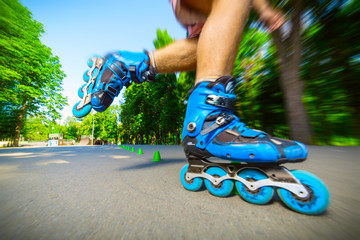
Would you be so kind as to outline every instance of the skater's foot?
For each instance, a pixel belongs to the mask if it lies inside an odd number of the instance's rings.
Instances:
[[[99,112],[105,111],[112,103],[114,98],[118,96],[123,86],[129,86],[132,82],[139,83],[146,81],[153,81],[155,77],[155,72],[150,70],[150,61],[149,56],[145,53],[121,52],[119,51],[106,55],[103,69],[100,72],[92,94],[91,103],[94,109]]]
[[[307,150],[305,146],[298,142],[273,137],[264,132],[247,128],[245,124],[234,114],[233,109],[236,96],[233,94],[236,83],[236,79],[231,76],[224,76],[219,78],[214,82],[202,82],[195,86],[190,95],[185,118],[183,132],[183,144],[186,155],[190,158],[200,158],[202,159],[214,156],[234,161],[245,162],[279,163],[288,162],[296,162],[305,160],[307,156]]]
[[[88,61],[90,69],[84,73],[84,81],[88,82],[79,89],[79,95],[82,100],[73,107],[73,114],[77,117],[84,117],[90,112],[92,108],[99,112],[105,111],[112,103],[114,98],[119,95],[120,91],[124,86],[128,86],[134,82],[138,84],[147,81],[155,81],[155,69],[150,64],[150,59],[147,52],[137,53],[123,51],[119,51],[108,54],[103,58],[95,56]]]

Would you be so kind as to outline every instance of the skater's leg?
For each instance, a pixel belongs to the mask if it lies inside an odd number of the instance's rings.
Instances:
[[[166,73],[182,71],[189,71],[197,69],[196,81],[206,78],[217,78],[221,76],[231,74],[232,69],[243,29],[251,4],[251,0],[233,0],[229,1],[213,0],[182,0],[182,5],[204,15],[210,15],[206,22],[199,39],[195,38],[181,40],[173,43],[164,48],[155,51],[151,60],[154,66],[155,62],[157,73]],[[269,4],[267,0],[254,0],[254,8],[260,16],[269,26],[270,30],[274,30],[281,26],[284,21],[284,17]]]
[[[305,146],[299,143],[271,137],[263,132],[250,129],[235,116],[233,110],[236,96],[232,94],[236,84],[236,79],[227,75],[231,74],[244,26],[253,0],[212,0],[211,9],[200,35],[197,46],[197,69],[196,84],[189,97],[182,136],[184,149],[188,157],[198,157],[202,159],[207,157],[214,156],[231,160],[254,162],[293,162],[306,160],[307,152]],[[257,5],[259,12],[261,6]]]
[[[280,11],[272,7],[267,0],[254,0],[253,4],[254,9],[258,14],[261,20],[266,23],[270,32],[271,32],[277,29],[282,26],[285,21],[285,17],[283,13]]]
[[[182,4],[188,8],[190,8],[194,10],[203,14],[209,15],[208,14],[210,13],[212,6],[212,4],[213,0],[182,0]]]
[[[157,73],[162,73],[182,71],[197,70],[196,82],[201,79],[208,78],[217,78],[224,75],[231,74],[233,63],[235,59],[242,32],[249,10],[251,0],[232,0],[228,1],[214,0],[199,0],[195,1],[183,0],[183,4],[195,10],[209,15],[209,16],[200,35],[200,39],[194,38],[178,41],[164,48],[154,52],[151,61],[156,67]]]
[[[161,49],[154,51],[152,55],[150,60],[152,65],[155,66],[157,73],[169,73],[185,71],[191,71],[195,70],[196,66],[196,53],[198,38],[188,38],[190,39],[185,39],[177,41]]]
[[[233,66],[236,56],[242,33],[251,5],[251,0],[229,0],[225,1],[219,0],[213,0],[210,13],[200,35],[197,50],[197,69],[196,82],[202,81],[200,79],[213,78],[217,78],[222,76],[231,74]]]

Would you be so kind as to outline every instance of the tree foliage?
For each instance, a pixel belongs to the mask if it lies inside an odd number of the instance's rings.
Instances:
[[[109,141],[117,142],[119,134],[119,121],[120,107],[116,105],[111,105],[107,110],[103,112],[91,113],[82,119],[80,124],[76,126],[77,130],[76,134],[78,141],[82,135],[91,136],[93,127],[94,125],[94,140],[98,139],[104,141],[104,142]],[[73,131],[75,133],[75,127]]]
[[[0,97],[0,108],[3,120],[8,117],[13,119],[11,122],[1,121],[2,128],[9,130],[1,133],[3,137],[14,137],[17,146],[22,127],[27,115],[36,115],[41,114],[46,115],[50,118],[60,118],[58,111],[66,104],[66,99],[61,94],[62,88],[61,83],[65,75],[61,70],[61,66],[58,57],[53,55],[50,48],[41,43],[40,36],[44,32],[42,24],[34,20],[30,11],[20,4],[18,0],[0,0],[0,90],[2,93]]]
[[[184,106],[179,99],[179,92],[177,88],[177,79],[175,74],[163,74],[156,76],[155,83],[150,83],[146,82],[139,85],[134,84],[129,87],[124,94],[125,102],[121,107],[121,138],[122,142],[153,143],[179,143],[182,126]],[[156,48],[164,47],[174,41],[168,34],[166,30],[157,30],[157,38],[153,41]]]
[[[311,122],[314,129],[315,138],[318,143],[325,144],[331,144],[332,139],[341,136],[346,136],[360,139],[360,94],[358,90],[360,87],[360,62],[359,58],[360,54],[360,34],[358,30],[360,26],[360,5],[358,1],[331,1],[319,6],[314,6],[314,10],[309,16],[309,26],[306,32],[305,39],[305,47],[303,57],[302,77],[306,80],[306,95],[305,99],[311,118]]]
[[[360,52],[359,36],[360,18],[360,1],[340,0],[323,1],[299,0],[272,0],[272,4],[281,8],[287,15],[288,23],[282,30],[269,34],[254,14],[250,14],[250,20],[245,29],[234,66],[233,73],[240,81],[237,88],[238,102],[236,110],[240,116],[250,127],[260,129],[279,137],[294,137],[294,129],[299,130],[293,123],[294,117],[293,113],[300,112],[297,106],[288,102],[305,103],[306,114],[310,117],[295,117],[295,121],[305,121],[310,126],[306,130],[313,138],[313,143],[322,144],[339,144],[338,139],[356,139],[355,144],[360,144],[360,98],[359,94]],[[94,138],[106,141],[119,139],[123,143],[172,144],[180,142],[188,92],[193,85],[195,77],[194,73],[169,74],[157,75],[155,83],[132,84],[125,92],[125,102],[120,106],[112,106],[103,113],[90,114],[80,122],[73,118],[68,118],[63,126],[46,119],[44,115],[55,117],[57,112],[66,101],[58,94],[61,90],[61,81],[64,76],[60,68],[59,59],[51,54],[51,50],[42,44],[39,39],[43,31],[41,24],[33,20],[29,11],[20,5],[18,1],[0,0],[0,98],[0,114],[1,120],[0,137],[12,138],[22,123],[21,114],[26,121],[22,134],[32,139],[42,138],[53,130],[64,133],[64,139],[79,139],[81,135],[91,135],[94,121]],[[174,41],[166,31],[157,30],[154,46],[158,49]],[[303,125],[298,132],[302,133]]]
[[[271,40],[271,36],[262,29],[248,26],[245,30],[243,38],[235,62],[233,70],[233,75],[239,79],[239,83],[236,90],[238,97],[236,108],[238,114],[249,127],[263,130],[272,135],[284,137],[288,137],[288,128],[286,124],[283,97],[279,82],[279,71],[276,60],[276,49]]]
[[[336,0],[328,1],[289,0],[283,1],[275,0],[271,3],[282,9],[286,13],[288,20],[285,26],[280,30],[268,35],[255,15],[251,16],[240,47],[234,73],[241,77],[242,83],[238,89],[241,102],[241,114],[250,126],[260,128],[275,135],[286,136],[291,129],[293,139],[308,130],[313,143],[324,144],[332,144],[341,136],[345,136],[360,139],[359,115],[359,94],[357,90],[359,86],[359,39],[358,27],[359,23],[359,5],[357,1]],[[300,101],[305,103],[306,111],[309,118],[301,113],[299,106]],[[302,126],[296,123],[302,122],[307,124]],[[274,133],[271,129],[281,129]],[[280,100],[279,96],[283,96],[284,101]]]

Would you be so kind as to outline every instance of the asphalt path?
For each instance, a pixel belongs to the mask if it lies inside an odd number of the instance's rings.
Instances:
[[[309,146],[310,156],[306,162],[286,165],[290,169],[300,169],[309,171],[320,177],[330,189],[331,201],[328,210],[322,216],[308,216],[294,212],[285,207],[276,196],[272,202],[263,206],[248,204],[237,195],[221,198],[213,196],[205,189],[198,192],[191,192],[184,189],[179,178],[180,171],[186,160],[181,146],[135,146],[136,151],[132,152],[116,146],[74,146],[68,147],[14,148],[0,149],[0,239],[278,239],[360,239],[360,179],[359,175],[360,147],[329,147]],[[152,162],[155,150],[160,150],[162,162]],[[137,155],[139,147],[143,149],[143,155]]]

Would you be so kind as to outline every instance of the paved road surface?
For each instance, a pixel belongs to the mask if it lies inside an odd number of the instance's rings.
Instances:
[[[316,174],[327,184],[331,193],[331,205],[323,216],[308,216],[296,213],[284,207],[278,199],[265,206],[251,205],[236,195],[225,198],[218,198],[211,195],[205,190],[198,192],[188,192],[182,186],[179,179],[180,168],[186,163],[181,146],[141,146],[145,155],[139,155],[116,146],[65,147],[0,149],[0,239],[7,239],[277,239],[360,239],[360,179],[359,174],[360,148],[348,147],[321,147],[311,146],[309,160],[303,163],[289,165],[290,167],[306,170]],[[152,162],[155,149],[160,151],[163,161],[159,162]]]

